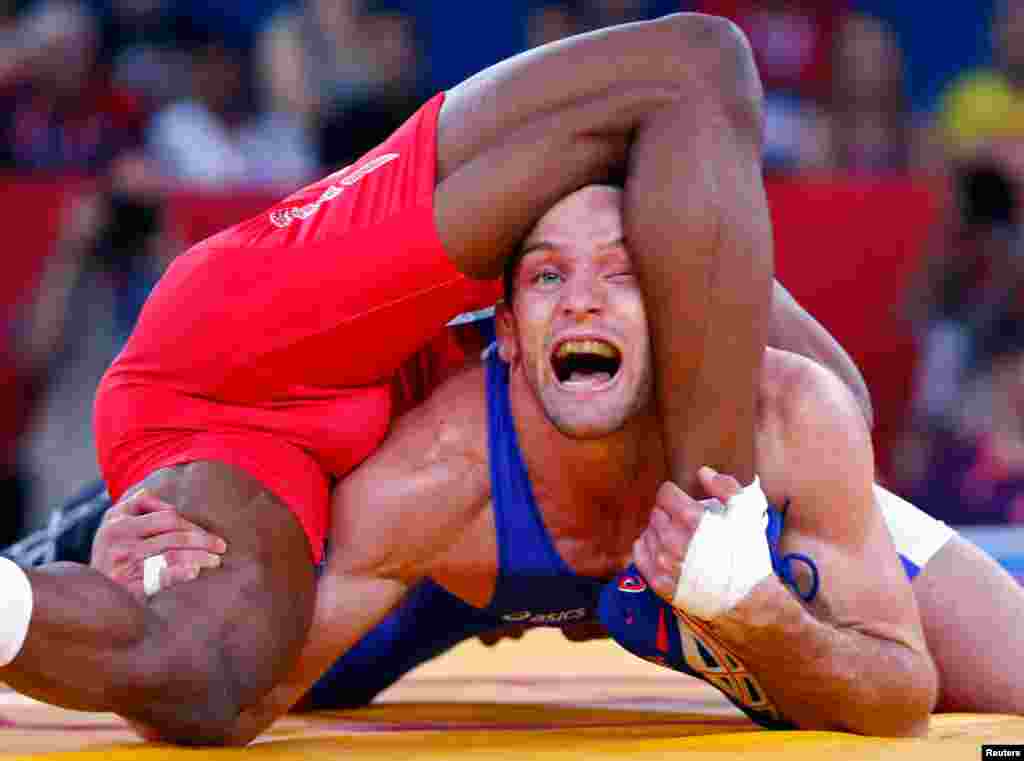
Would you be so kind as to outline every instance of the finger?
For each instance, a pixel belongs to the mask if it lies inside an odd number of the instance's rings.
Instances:
[[[197,579],[200,574],[201,570],[198,566],[193,565],[177,566],[173,567],[169,565],[161,571],[160,580],[160,590],[163,591],[175,585],[188,582]]]
[[[704,466],[698,470],[698,477],[702,485],[710,496],[725,502],[740,492],[742,488],[738,481],[732,476],[720,473],[708,466]]]
[[[170,511],[172,512],[176,510],[175,506],[158,498],[143,488],[121,499],[108,511],[105,517],[108,521],[120,520],[126,517],[133,517],[155,512]]]
[[[223,554],[226,548],[222,539],[199,530],[185,530],[164,532],[150,537],[140,542],[137,552],[142,557],[164,553],[168,550],[201,550],[212,553]]]
[[[182,517],[174,511],[165,511],[132,516],[130,520],[121,521],[116,525],[108,529],[109,535],[123,541],[143,540],[167,534],[183,534],[188,533],[203,537],[217,546],[226,546],[222,539]],[[210,551],[224,551],[223,549],[215,550],[211,544]],[[188,543],[184,546],[205,546]]]
[[[648,530],[652,543],[649,548],[655,552],[654,556],[660,567],[664,570],[681,562],[682,555],[679,549],[680,545],[685,543],[686,537],[676,527],[671,517],[663,510],[656,508],[652,513]]]
[[[221,555],[201,550],[190,550],[172,549],[162,553],[165,557],[169,567],[195,566],[203,570],[218,568],[222,563]]]
[[[634,562],[641,575],[647,582],[652,590],[661,598],[670,601],[674,593],[675,585],[670,575],[666,574],[656,561],[656,555],[647,531],[634,543],[633,554]]]

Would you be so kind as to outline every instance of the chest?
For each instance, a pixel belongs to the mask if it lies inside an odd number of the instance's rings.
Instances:
[[[599,529],[565,532],[548,529],[541,510],[533,511],[529,505],[504,505],[498,513],[490,503],[479,517],[435,565],[430,574],[434,581],[470,605],[487,610],[505,622],[532,625],[563,625],[592,619],[601,588],[628,564],[631,542],[609,541]]]

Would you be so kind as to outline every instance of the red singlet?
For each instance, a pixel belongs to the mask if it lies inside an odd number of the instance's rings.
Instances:
[[[393,388],[426,390],[458,356],[443,326],[456,314],[494,303],[500,291],[495,282],[470,281],[456,270],[444,251],[433,222],[437,120],[444,95],[439,93],[380,146],[346,168],[298,192],[262,214],[199,243],[174,261],[145,305],[133,335],[100,384],[95,403],[95,431],[101,470],[114,500],[156,469],[192,461],[213,460],[239,466],[261,482],[294,512],[309,537],[313,558],[319,561],[327,528],[329,480],[345,475],[375,449],[385,435],[394,410]]]

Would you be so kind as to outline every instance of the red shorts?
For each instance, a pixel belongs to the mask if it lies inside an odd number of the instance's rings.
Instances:
[[[261,215],[203,241],[174,261],[144,307],[133,335],[100,384],[95,403],[95,429],[100,467],[114,500],[155,469],[198,460],[215,460],[244,468],[289,506],[307,533],[315,560],[320,558],[327,527],[329,484],[365,459],[384,438],[394,411],[393,387],[425,391],[458,356],[443,327],[456,314],[493,303],[500,292],[497,282],[470,281],[456,270],[443,249],[433,221],[437,119],[444,95],[437,95],[382,144],[358,162],[298,192]]]

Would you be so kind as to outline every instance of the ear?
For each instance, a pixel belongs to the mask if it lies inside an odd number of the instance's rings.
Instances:
[[[518,356],[518,338],[513,310],[503,301],[496,303],[495,316],[496,339],[500,358],[511,365]]]

